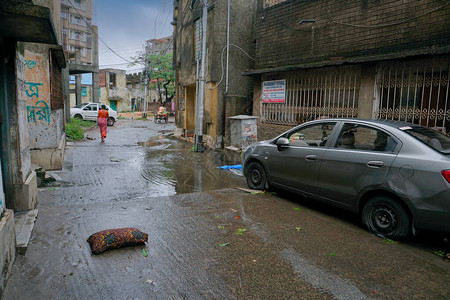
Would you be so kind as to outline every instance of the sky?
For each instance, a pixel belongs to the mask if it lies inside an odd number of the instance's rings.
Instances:
[[[171,24],[173,17],[173,0],[92,0],[93,6],[93,15],[92,20],[94,25],[98,25],[100,38],[111,48],[120,55],[131,61],[130,57],[137,56],[136,52],[143,50],[143,46],[146,40],[168,36],[172,34],[173,28]],[[99,61],[100,69],[105,68],[114,68],[127,70],[127,73],[138,72],[142,69],[139,65],[133,66],[129,66],[127,62],[113,53],[99,40]]]

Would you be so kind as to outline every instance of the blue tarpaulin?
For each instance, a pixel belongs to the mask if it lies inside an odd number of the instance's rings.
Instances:
[[[242,165],[238,164],[240,165],[225,166],[223,166],[217,167],[220,169],[228,170],[229,169],[242,169]]]

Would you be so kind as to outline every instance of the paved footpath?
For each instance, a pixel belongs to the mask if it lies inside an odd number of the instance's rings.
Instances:
[[[450,265],[432,252],[440,247],[433,238],[395,243],[378,238],[363,229],[357,216],[289,194],[279,193],[250,194],[237,190],[235,186],[246,187],[245,180],[229,171],[216,169],[223,162],[221,153],[210,151],[201,154],[192,152],[190,144],[172,139],[166,134],[173,130],[173,124],[157,124],[147,121],[120,120],[109,132],[106,143],[102,144],[95,129],[87,135],[97,139],[69,144],[63,170],[55,173],[60,187],[39,189],[39,213],[26,255],[18,255],[3,299],[366,299],[450,299]],[[149,245],[112,250],[99,255],[92,255],[85,239],[91,234],[105,228],[136,227],[149,234]],[[142,254],[144,248],[148,250],[148,257]]]

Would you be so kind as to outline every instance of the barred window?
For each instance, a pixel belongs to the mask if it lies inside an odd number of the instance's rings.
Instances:
[[[378,103],[375,112],[374,117],[381,119],[386,119],[410,122],[437,129],[448,133],[450,130],[450,112],[449,89],[450,56],[435,58],[430,59],[399,62],[388,62],[378,64],[377,93],[378,91],[377,99]]]
[[[305,70],[288,73],[278,76],[263,75],[263,81],[286,79],[285,96],[285,101],[281,103],[260,103],[261,118],[261,122],[265,123],[287,125],[296,125],[308,121],[320,118],[349,117],[347,118],[357,117],[358,113],[358,103],[361,73],[360,66],[353,66],[349,67],[341,67],[321,69]]]

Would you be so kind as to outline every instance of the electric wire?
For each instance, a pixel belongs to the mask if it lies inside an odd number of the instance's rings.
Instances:
[[[221,78],[217,84],[213,87],[208,88],[211,90],[212,90],[217,88],[222,82],[224,78],[224,69],[223,56],[226,49],[230,47],[229,46],[233,46],[239,49],[240,50],[248,57],[252,60],[255,61],[255,58],[251,57],[245,50],[238,46],[234,44],[229,44],[227,47],[227,44],[223,49],[221,55]],[[226,50],[229,51],[229,50],[230,49]]]
[[[84,17],[73,4],[71,0],[68,0],[69,4],[71,5],[84,21],[89,29],[95,34],[98,38],[109,50],[122,59],[126,61],[131,64],[132,62],[122,56],[113,50],[100,36],[91,26],[88,22]]]

